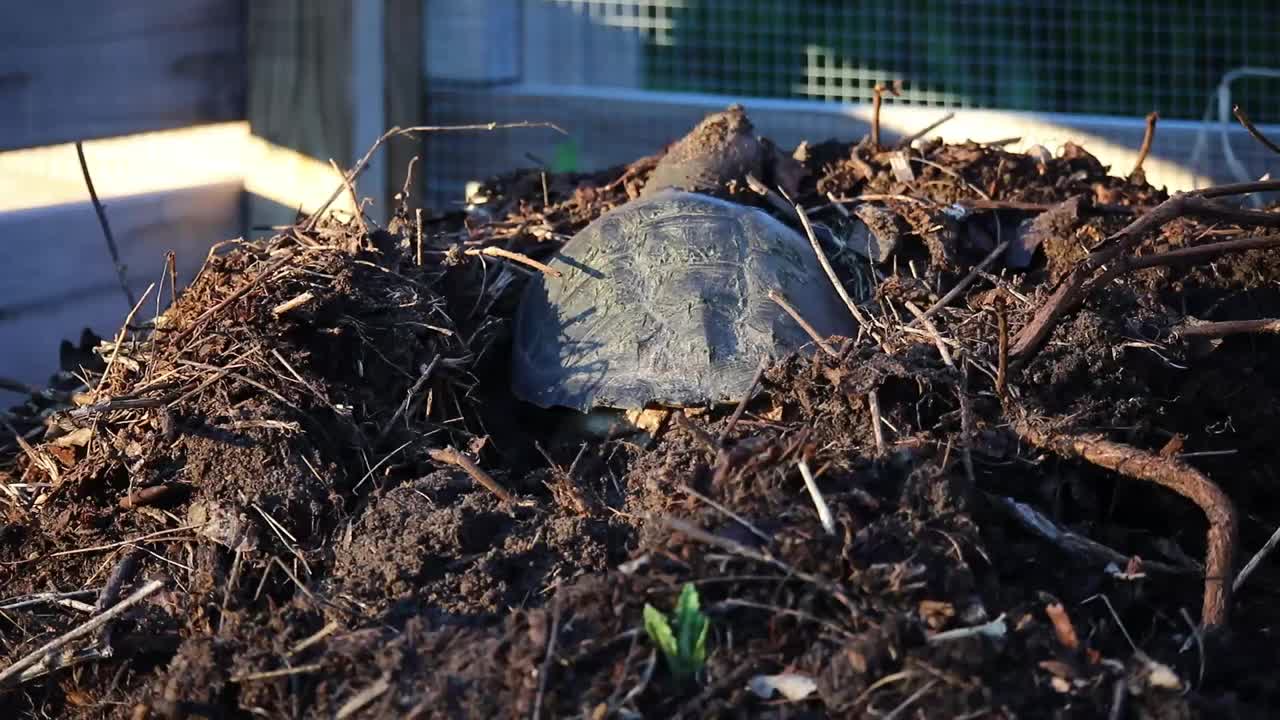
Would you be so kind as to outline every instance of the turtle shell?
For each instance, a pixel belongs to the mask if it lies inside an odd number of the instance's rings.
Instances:
[[[812,344],[806,332],[767,295],[776,288],[820,334],[851,336],[855,328],[821,269],[806,238],[760,210],[700,194],[669,190],[630,202],[599,217],[571,239],[549,263],[561,276],[540,275],[531,280],[521,299],[516,317],[513,353],[513,392],[521,399],[543,407],[563,406],[586,412],[596,407],[638,408],[653,404],[686,406],[735,401],[748,391],[762,356],[779,357]]]

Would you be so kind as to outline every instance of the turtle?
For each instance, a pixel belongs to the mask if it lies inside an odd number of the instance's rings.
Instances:
[[[630,201],[600,216],[571,238],[548,263],[560,275],[542,274],[530,280],[517,306],[513,339],[512,391],[518,398],[544,408],[571,408],[587,414],[595,409],[634,410],[650,407],[700,407],[735,402],[749,391],[761,360],[798,351],[813,344],[806,331],[768,295],[775,289],[823,336],[852,336],[854,328],[805,237],[761,209],[701,193],[667,188]]]

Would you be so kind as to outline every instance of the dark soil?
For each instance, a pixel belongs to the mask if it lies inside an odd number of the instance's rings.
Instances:
[[[1280,709],[1280,568],[1267,557],[1234,597],[1225,627],[1200,627],[1207,520],[1195,503],[1155,485],[1030,446],[1015,430],[1019,419],[1036,418],[1064,433],[1092,433],[1191,465],[1222,486],[1239,510],[1238,571],[1280,524],[1278,337],[1259,333],[1193,343],[1176,332],[1188,322],[1280,318],[1280,263],[1271,249],[1134,272],[1090,294],[998,392],[1000,317],[1014,334],[1080,260],[1168,195],[1140,180],[1117,178],[1076,145],[1046,159],[976,144],[917,143],[912,182],[894,177],[889,150],[832,140],[797,151],[804,177],[790,190],[828,237],[848,238],[857,219],[831,202],[865,195],[896,216],[905,237],[889,261],[877,267],[834,244],[827,251],[879,337],[834,338],[840,357],[803,353],[771,366],[736,424],[721,407],[669,422],[656,439],[575,440],[560,429],[564,414],[523,405],[509,394],[510,322],[529,268],[467,251],[494,246],[542,260],[595,217],[641,194],[661,155],[595,174],[547,177],[524,171],[490,181],[475,212],[426,216],[420,232],[407,205],[385,229],[334,216],[261,241],[226,243],[155,321],[136,317],[120,338],[63,348],[67,364],[50,389],[1,416],[23,440],[0,447],[5,524],[0,532],[0,651],[5,667],[86,620],[96,601],[107,608],[153,579],[164,585],[108,626],[43,658],[44,670],[5,687],[7,716],[89,718],[530,717],[1267,718]],[[645,603],[669,612],[684,584],[693,583],[710,622],[705,666],[690,683],[674,678],[642,627]],[[1253,234],[1250,227],[1180,218],[1142,241],[1140,256]],[[932,319],[939,335],[911,326],[907,303],[930,306],[1005,239],[1015,247]],[[1033,532],[1010,508],[1034,508],[1052,525],[1109,547],[1113,563]],[[763,698],[747,688],[784,672],[813,682],[803,699]],[[447,446],[462,452],[517,502],[506,502],[463,469],[430,456]],[[810,468],[834,520],[827,533],[801,476]],[[735,177],[735,200],[771,207]],[[869,399],[874,395],[881,419],[878,441]]]

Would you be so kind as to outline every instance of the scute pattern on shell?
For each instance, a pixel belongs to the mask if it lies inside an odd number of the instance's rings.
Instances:
[[[767,294],[775,288],[823,335],[851,335],[854,329],[804,237],[760,210],[699,194],[670,190],[626,204],[597,219],[566,244],[549,264],[563,274],[559,278],[540,276],[529,282],[517,314],[513,356],[513,388],[518,397],[544,407],[561,406],[587,411],[595,407],[636,408],[651,404],[685,406],[734,401],[747,391],[762,355],[777,357],[806,346],[811,339]]]

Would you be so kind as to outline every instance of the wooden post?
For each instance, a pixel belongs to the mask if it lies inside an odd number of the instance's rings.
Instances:
[[[250,192],[249,225],[258,227],[291,223],[300,207],[306,212],[325,200],[341,180],[328,164],[331,159],[348,170],[388,126],[417,124],[423,113],[423,89],[420,0],[256,0],[248,5],[248,121],[259,146],[255,164],[246,171],[246,185]],[[396,192],[400,190],[409,158],[419,153],[415,142],[400,138],[380,151],[356,184],[360,196],[374,199],[367,215],[377,222],[386,222]]]
[[[395,126],[406,127],[422,124],[426,116],[426,87],[423,66],[424,41],[423,36],[423,0],[386,0],[384,61],[385,123],[388,127]],[[388,195],[393,196],[403,188],[409,163],[415,155],[424,161],[425,139],[396,138],[390,142],[384,156]],[[424,202],[426,170],[420,162],[415,168],[411,191],[415,205]]]

